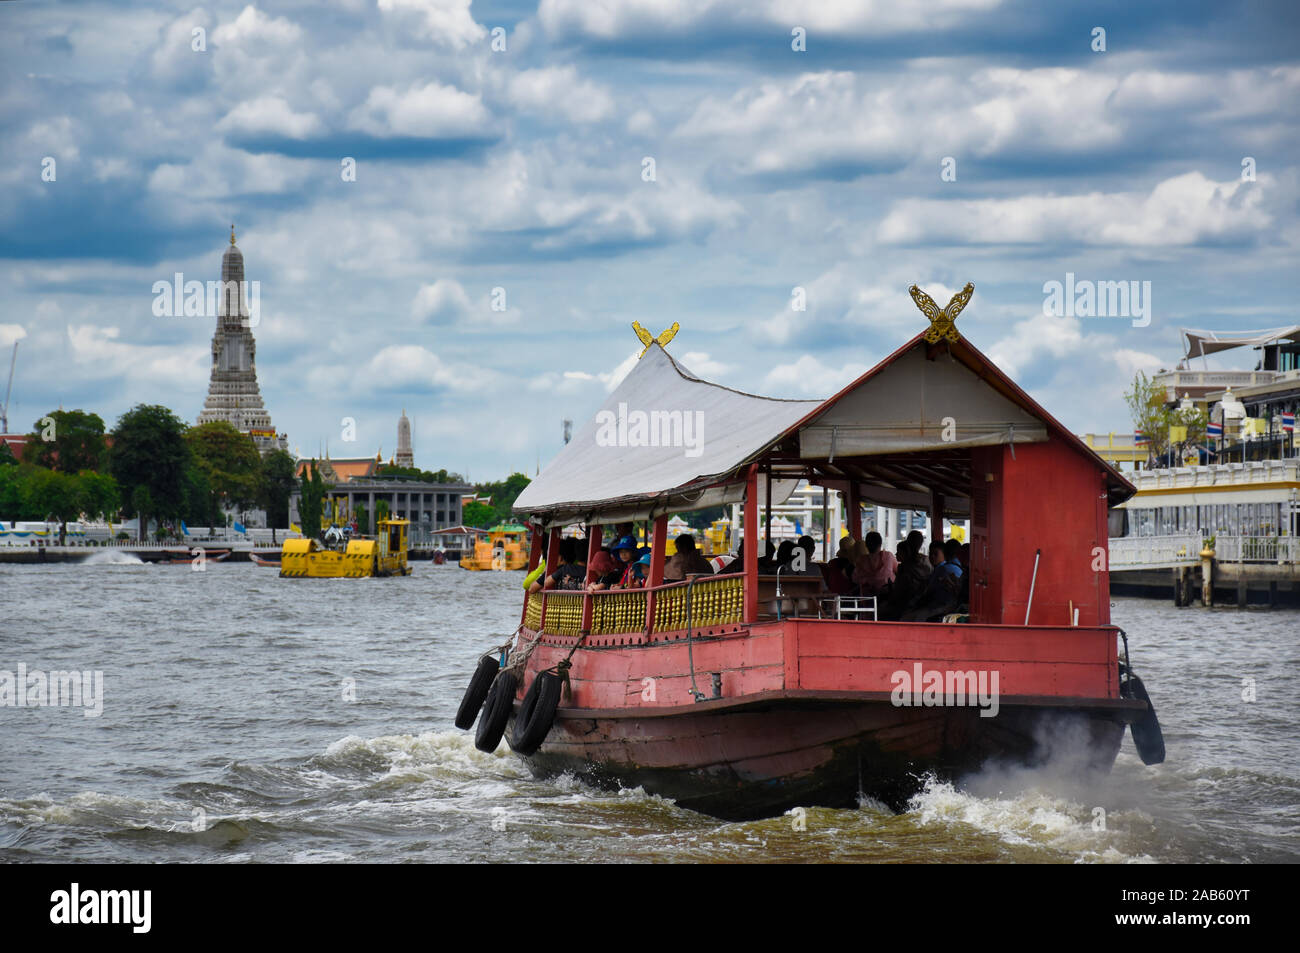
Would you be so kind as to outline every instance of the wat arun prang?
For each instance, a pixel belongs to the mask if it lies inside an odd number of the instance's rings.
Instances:
[[[276,432],[261,397],[255,368],[255,345],[245,293],[243,256],[235,243],[235,232],[232,224],[229,247],[223,254],[216,329],[212,341],[212,366],[208,396],[196,423],[201,424],[217,421],[226,421],[242,432],[249,434],[260,452],[264,454],[276,449],[287,450],[287,436]]]

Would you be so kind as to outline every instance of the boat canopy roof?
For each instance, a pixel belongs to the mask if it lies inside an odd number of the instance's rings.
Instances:
[[[1234,332],[1222,332],[1184,328],[1180,329],[1186,343],[1186,355],[1187,359],[1245,346],[1257,347],[1280,340],[1291,339],[1300,340],[1300,324],[1275,328]]]
[[[516,500],[513,511],[541,524],[612,523],[742,501],[750,463],[760,463],[760,499],[765,499],[770,478],[772,503],[784,502],[802,479],[840,490],[856,482],[862,500],[899,508],[927,508],[933,489],[943,494],[947,515],[969,515],[972,447],[1044,442],[1058,436],[1106,476],[1111,505],[1129,498],[1135,489],[1114,469],[1040,407],[965,339],[929,345],[920,334],[827,400],[783,400],[752,395],[699,379],[654,342],[597,413]]]

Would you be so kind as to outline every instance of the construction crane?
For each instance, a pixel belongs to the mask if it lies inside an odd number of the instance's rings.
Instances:
[[[8,418],[7,414],[9,406],[18,345],[18,341],[15,341],[11,358],[11,366],[9,374],[5,400],[0,406],[0,433],[9,433]]]

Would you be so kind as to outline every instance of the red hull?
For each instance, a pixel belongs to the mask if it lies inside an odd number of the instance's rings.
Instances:
[[[767,624],[714,626],[687,643],[685,632],[588,637],[573,655],[569,693],[542,748],[524,761],[539,775],[571,772],[603,785],[640,786],[688,808],[732,820],[771,816],[797,805],[852,806],[863,793],[900,810],[926,773],[952,779],[994,761],[1030,764],[1062,758],[1083,772],[1110,770],[1126,727],[1146,706],[1119,698],[1114,629],[841,622],[801,619]],[[919,664],[927,671],[997,671],[997,714],[983,717],[977,705],[899,706],[891,693],[894,675]],[[537,673],[567,657],[575,638],[546,634],[530,657],[519,698]],[[691,694],[692,663],[698,688],[712,697],[717,674],[722,696],[696,702]]]

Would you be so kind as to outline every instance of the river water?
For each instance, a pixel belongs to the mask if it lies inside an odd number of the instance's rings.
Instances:
[[[809,809],[803,831],[788,817],[745,823],[718,822],[637,790],[602,792],[570,778],[535,780],[503,743],[495,755],[482,754],[450,722],[478,655],[514,630],[521,610],[520,573],[475,573],[418,562],[408,579],[293,580],[252,564],[154,567],[106,552],[81,565],[0,566],[0,671],[98,670],[103,673],[102,715],[70,707],[0,707],[0,860],[173,862],[490,861],[1294,862],[1300,859],[1300,612],[1175,607],[1163,601],[1116,598],[1113,618],[1129,632],[1132,660],[1157,705],[1169,753],[1163,766],[1143,767],[1128,739],[1111,775],[1085,790],[1042,772],[980,776],[958,787],[932,781],[899,816],[871,803],[854,810]]]

